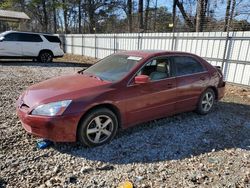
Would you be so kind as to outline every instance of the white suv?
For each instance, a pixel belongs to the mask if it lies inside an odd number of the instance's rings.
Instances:
[[[58,57],[62,57],[64,54],[59,37],[53,35],[37,33],[20,32],[14,31],[7,31],[0,34],[0,58],[27,58],[36,59],[44,63],[47,62],[51,62],[54,58]]]

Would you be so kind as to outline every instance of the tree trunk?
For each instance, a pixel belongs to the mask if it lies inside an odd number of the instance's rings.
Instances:
[[[190,18],[186,13],[182,3],[179,2],[179,0],[176,0],[176,4],[178,7],[184,19],[186,24],[191,30],[192,31],[194,31],[194,25]]]
[[[156,25],[157,11],[157,6],[158,0],[155,0],[155,6],[154,13],[154,17],[153,30],[156,31]]]
[[[229,17],[231,5],[231,0],[227,0],[227,4],[225,17],[225,21],[223,30],[224,32],[227,31],[228,27]]]
[[[46,32],[48,32],[48,19],[46,7],[46,0],[43,0],[42,2],[43,12],[44,20],[43,25],[44,23],[43,27],[43,30]]]
[[[90,33],[94,33],[96,31],[95,24],[95,11],[94,6],[92,0],[87,0],[87,9],[89,20],[89,31]]]
[[[205,0],[198,0],[197,3],[197,9],[196,24],[196,32],[202,32],[203,30],[204,23],[205,19],[205,14],[206,8],[205,10],[206,3],[205,5]]]
[[[67,7],[66,2],[65,0],[62,0],[63,4],[63,10],[64,24],[65,34],[69,33],[68,32],[68,21],[67,17],[68,11]]]
[[[176,10],[177,0],[173,0],[173,5],[172,9],[173,7],[172,13],[173,17],[172,18],[172,23],[173,25],[172,32],[175,32],[176,24]]]
[[[56,9],[56,5],[55,0],[53,0],[53,15],[54,29],[54,33],[58,32],[57,31],[57,20]]]
[[[78,4],[79,2],[78,7],[78,25],[79,23],[78,28],[78,33],[81,33],[82,31],[81,23],[82,19],[82,15],[80,14],[82,14],[81,7],[82,3],[81,5],[82,1],[80,0],[79,0]]]
[[[143,0],[139,0],[139,4],[138,8],[140,9],[138,9],[139,21],[138,20],[139,23],[139,28],[140,32],[143,31]]]
[[[145,23],[144,30],[147,31],[148,29],[148,20],[149,10],[150,0],[146,0],[146,4],[145,17]]]
[[[128,26],[129,30],[130,34],[132,31],[132,0],[128,0],[127,2],[128,10],[128,22],[129,28]]]
[[[230,16],[229,27],[228,29],[230,29],[230,27],[233,27],[233,21],[235,8],[236,4],[236,0],[232,0],[233,2],[232,3],[232,7]]]

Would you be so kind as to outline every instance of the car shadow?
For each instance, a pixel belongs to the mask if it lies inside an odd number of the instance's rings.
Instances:
[[[0,60],[0,66],[23,66],[46,67],[88,67],[92,65],[91,62],[89,63],[70,62],[57,61],[49,63],[42,63],[37,61],[27,60]]]
[[[93,148],[85,148],[79,144],[70,144],[56,143],[53,147],[60,152],[69,154],[73,156],[89,160],[106,162],[114,164],[125,164],[138,162],[143,163],[149,163],[157,161],[174,160],[187,158],[210,152],[234,148],[250,149],[250,105],[225,102],[219,102],[210,114],[206,115],[199,115],[194,112],[183,113],[178,115],[145,123],[129,129],[120,131],[114,140],[108,144]]]

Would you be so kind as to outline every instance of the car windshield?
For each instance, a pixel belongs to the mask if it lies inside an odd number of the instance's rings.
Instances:
[[[101,80],[105,80],[113,82],[120,80],[129,73],[132,68],[142,59],[142,57],[117,54],[106,57],[97,63],[84,71],[83,73],[86,74],[93,75],[101,79]]]

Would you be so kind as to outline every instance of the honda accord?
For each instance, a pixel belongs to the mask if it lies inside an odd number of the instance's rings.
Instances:
[[[140,123],[173,115],[178,113],[190,111],[195,111],[200,114],[204,115],[212,111],[215,102],[219,100],[224,96],[225,84],[222,73],[219,67],[215,67],[197,55],[182,52],[160,51],[125,51],[111,55],[101,60],[92,66],[75,74],[53,78],[36,84],[29,87],[18,99],[16,108],[23,127],[28,132],[36,136],[56,142],[72,142],[79,141],[86,146],[97,146],[108,142],[116,135],[118,128],[127,128]]]

